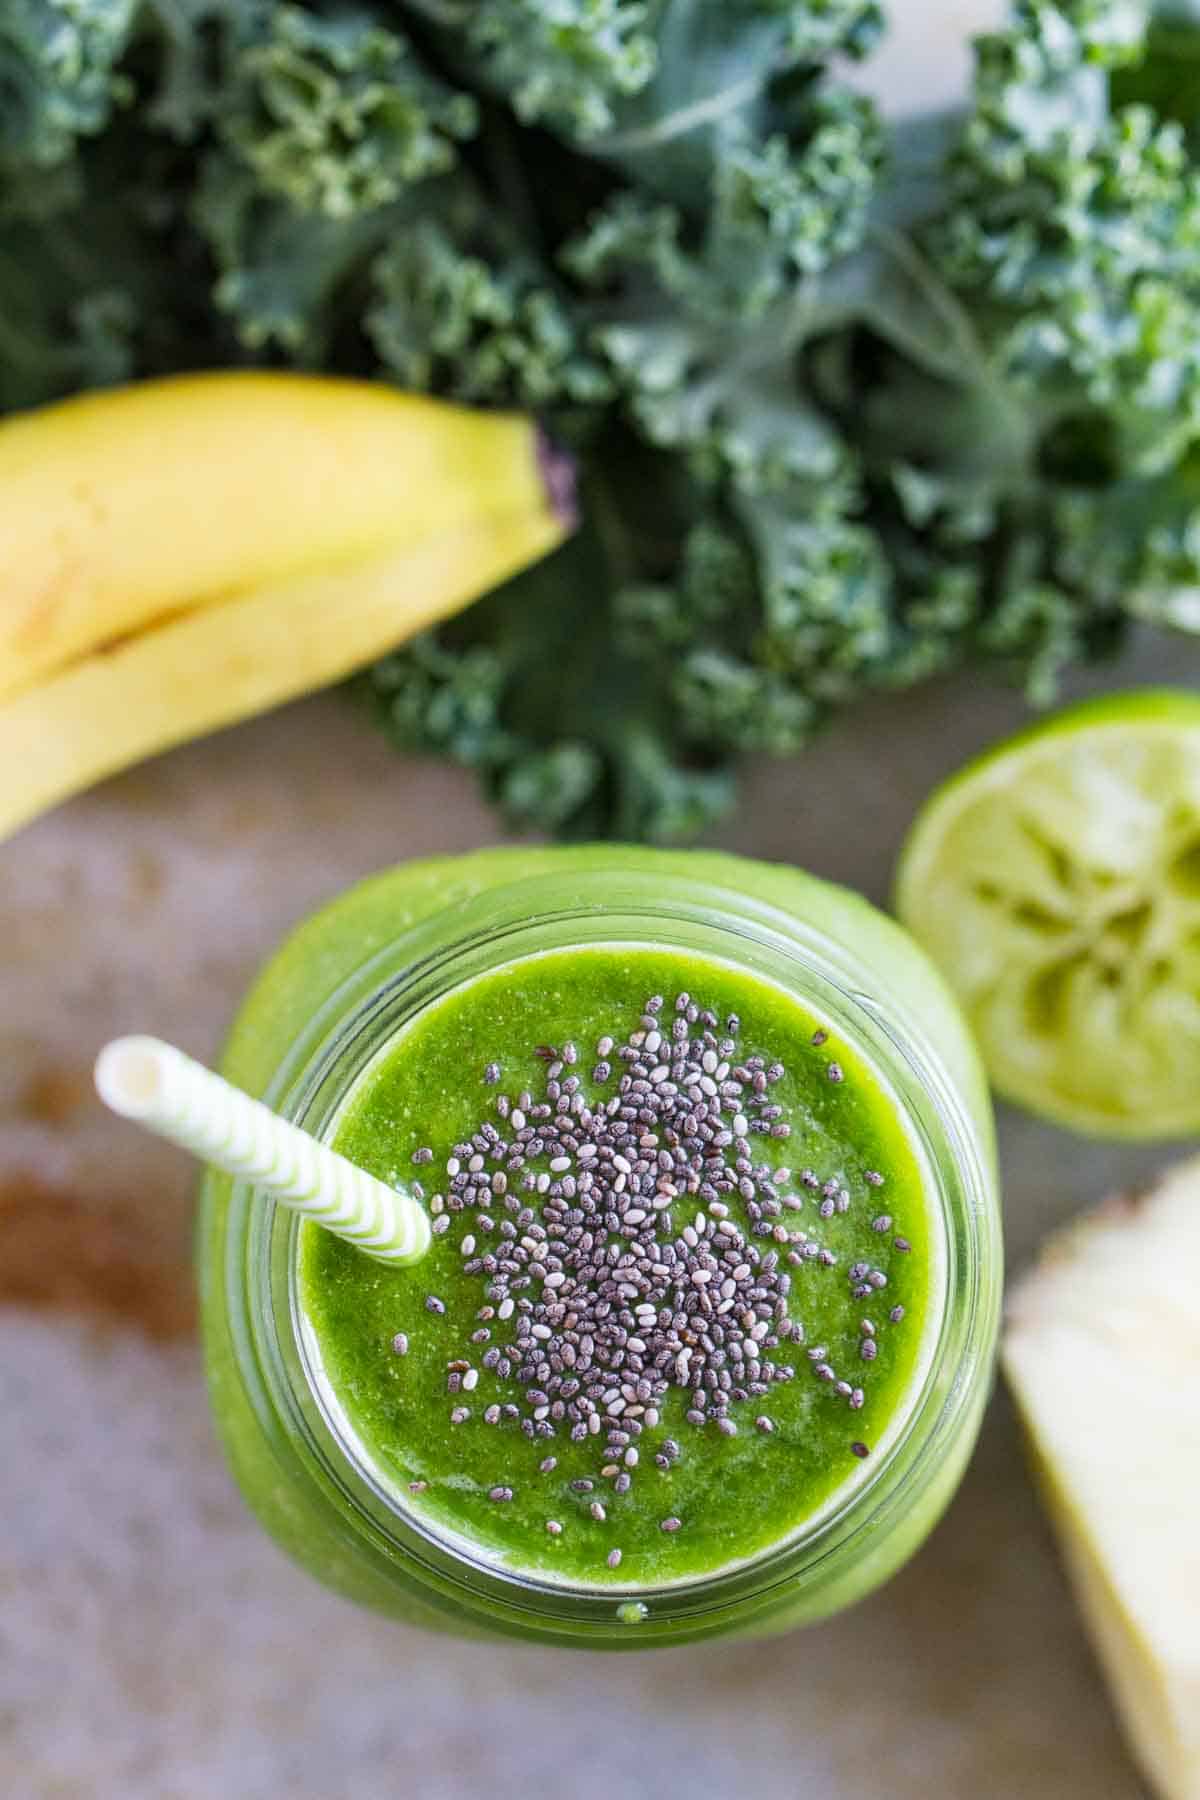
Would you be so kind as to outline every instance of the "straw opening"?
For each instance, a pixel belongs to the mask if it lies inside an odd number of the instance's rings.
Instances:
[[[162,1060],[154,1040],[143,1037],[129,1037],[113,1041],[101,1051],[95,1066],[95,1083],[101,1098],[112,1110],[129,1117],[137,1117],[150,1110],[161,1097],[163,1086]]]

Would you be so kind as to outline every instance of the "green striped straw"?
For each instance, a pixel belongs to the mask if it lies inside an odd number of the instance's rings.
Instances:
[[[382,1262],[412,1264],[423,1256],[432,1241],[428,1217],[414,1196],[393,1189],[171,1045],[150,1036],[131,1036],[112,1041],[101,1051],[95,1066],[95,1083],[101,1098],[113,1111],[170,1140],[229,1175],[254,1183],[264,1194],[320,1224]]]

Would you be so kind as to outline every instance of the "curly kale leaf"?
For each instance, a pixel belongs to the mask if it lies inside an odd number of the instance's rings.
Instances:
[[[562,128],[583,138],[603,131],[612,121],[614,103],[620,96],[636,93],[648,82],[657,64],[657,46],[648,28],[650,7],[639,0],[581,0],[568,6],[557,0],[480,0],[470,5],[463,29],[469,46],[487,67],[489,80],[509,95],[519,118]]]
[[[107,123],[114,107],[131,97],[131,83],[118,66],[127,46],[136,0],[7,0],[0,12],[0,173],[9,165],[48,166],[68,156],[78,138],[97,134]]]
[[[253,174],[220,153],[213,153],[202,168],[192,200],[192,219],[216,266],[211,299],[218,312],[227,315],[240,343],[253,354],[276,349],[301,367],[318,367],[330,361],[346,316],[346,299],[386,236],[387,211],[340,218],[301,212],[262,191]]]
[[[439,28],[448,56],[486,89],[503,96],[523,122],[540,124],[577,141],[593,143],[609,134],[638,131],[663,144],[741,108],[748,95],[791,66],[818,66],[836,54],[863,56],[873,46],[883,26],[883,10],[876,0],[594,0],[409,0],[410,9]]]
[[[58,309],[48,306],[44,280],[46,263],[32,258],[46,247],[19,233],[0,235],[0,286],[6,297],[0,320],[0,411],[35,406],[85,387],[106,387],[131,378],[137,365],[136,347],[137,309],[130,291],[109,282],[63,300]]]
[[[1197,578],[1193,485],[1174,476],[1199,434],[1200,187],[1180,129],[1114,100],[1142,46],[1145,9],[1086,0],[1020,0],[1011,29],[981,43],[973,107],[948,165],[939,214],[908,237],[890,232],[885,208],[873,215],[866,239],[923,298],[927,321],[944,320],[940,345],[926,329],[895,329],[912,312],[861,256],[857,275],[878,287],[851,332],[835,332],[808,361],[819,401],[861,463],[869,515],[884,542],[906,623],[920,622],[911,653],[889,652],[889,670],[900,680],[919,670],[921,655],[972,649],[1012,662],[1037,700],[1050,699],[1063,667],[1111,651],[1134,613],[1162,606],[1166,571],[1185,588]],[[928,605],[950,631],[929,627]]]
[[[448,87],[423,69],[405,40],[366,14],[347,12],[326,17],[294,5],[274,7],[263,28],[235,50],[233,82],[225,97],[220,120],[221,134],[267,194],[280,196],[297,208],[335,219],[350,217],[393,202],[409,185],[449,170],[456,160],[456,144],[476,131],[479,113],[474,98]]]
[[[1195,102],[1196,0],[1148,18],[1144,0],[1014,0],[1009,27],[984,39],[961,127],[883,128],[868,103],[836,87],[836,62],[869,52],[881,22],[874,0],[202,0],[11,0],[0,24],[0,406],[136,375],[255,358],[384,377],[464,401],[535,409],[578,452],[585,524],[569,547],[383,663],[362,682],[390,735],[468,765],[511,819],[566,835],[672,838],[702,830],[729,801],[737,752],[794,753],[834,708],[976,655],[1003,659],[1045,700],[1068,664],[1110,651],[1135,617],[1200,631],[1200,103]]]
[[[748,484],[778,485],[797,476],[823,480],[836,472],[842,459],[834,434],[796,391],[794,358],[813,325],[820,273],[853,250],[863,235],[880,152],[878,130],[870,107],[849,95],[822,97],[809,108],[807,137],[798,143],[776,136],[760,146],[735,141],[715,172],[703,236],[692,246],[688,218],[676,208],[621,194],[564,253],[564,263],[575,278],[605,294],[594,310],[593,342],[608,363],[639,429],[655,444],[689,453],[709,477],[724,469]]]
[[[1019,665],[1035,698],[1049,697],[1062,667],[1112,648],[1133,610],[1162,607],[1163,571],[1187,581],[1197,533],[1167,472],[1196,435],[1195,193],[1179,132],[1108,104],[1110,74],[1136,51],[1141,15],[1134,9],[1032,3],[1012,33],[984,44],[974,110],[950,170],[938,221],[914,234],[890,222],[891,187],[871,151],[870,114],[856,120],[843,102],[808,102],[808,133],[794,128],[786,149],[811,228],[798,232],[787,204],[737,209],[726,162],[698,211],[620,193],[566,255],[572,273],[602,293],[594,335],[640,434],[686,457],[710,495],[711,520],[686,538],[679,580],[626,586],[617,613],[631,656],[657,665],[673,703],[672,728],[685,740],[743,749],[796,749],[828,710],[875,686],[909,684],[975,650]],[[831,130],[842,154],[824,161],[844,185],[813,179]],[[1150,509],[1157,523],[1152,539],[1133,523]],[[825,198],[830,232],[811,229]]]
[[[804,137],[794,139],[778,134],[757,142],[739,128],[731,134],[714,169],[705,202],[703,236],[695,248],[688,214],[669,204],[655,205],[632,193],[621,193],[564,252],[564,263],[578,279],[591,286],[621,284],[635,302],[651,288],[670,307],[707,317],[714,325],[733,316],[760,319],[772,305],[793,292],[797,282],[854,249],[861,239],[881,159],[882,139],[870,104],[846,93],[820,95],[806,110]]]
[[[904,254],[959,312],[964,326],[941,365],[906,357],[902,347],[850,346],[848,366],[824,392],[849,439],[860,448],[900,583],[952,577],[973,588],[975,619],[965,645],[1014,664],[1035,700],[1052,700],[1063,668],[1113,650],[1133,616],[1172,616],[1171,593],[1187,593],[1200,576],[1193,481],[1177,478],[1200,433],[1200,185],[1180,127],[1162,123],[1144,106],[1115,103],[1141,50],[1146,9],[1091,0],[1020,0],[1011,29],[981,44],[973,109],[949,163],[940,215],[918,232]]]
[[[1140,621],[1200,634],[1200,457],[1194,451],[1177,468],[1158,478],[1135,484],[1115,495],[1106,495],[1103,511],[1078,522],[1069,539],[1078,554],[1080,566],[1072,572],[1077,587],[1082,588],[1086,573],[1084,559],[1090,543],[1090,568],[1094,577],[1099,568],[1100,591]]]
[[[1200,9],[1195,0],[1158,0],[1153,4],[1142,56],[1113,73],[1112,96],[1117,105],[1137,104],[1149,106],[1162,121],[1176,121],[1184,127],[1193,155],[1200,141]]]
[[[530,406],[595,403],[608,392],[598,361],[582,351],[567,297],[470,170],[457,166],[456,141],[475,132],[477,103],[427,74],[403,40],[357,14],[318,18],[288,5],[275,10],[235,54],[234,106],[220,122],[224,153],[209,160],[199,187],[195,215],[219,266],[216,303],[234,316],[243,342],[252,349],[274,346],[311,365],[340,353],[365,362],[372,350],[398,382],[471,402]]]
[[[672,696],[675,727],[684,740],[733,750],[784,755],[800,751],[832,710],[876,687],[909,684],[957,660],[978,614],[978,586],[940,566],[925,585],[913,567],[907,583],[899,577],[880,534],[864,521],[852,490],[847,489],[802,512],[775,496],[732,495],[726,516],[717,511],[694,527],[686,541],[678,582],[628,590],[619,598],[618,617],[625,645],[641,660],[656,662]]]
[[[671,714],[689,740],[743,752],[792,753],[804,745],[816,728],[820,715],[816,703],[783,669],[769,668],[756,658],[757,632],[762,620],[761,595],[754,557],[747,542],[726,524],[709,517],[693,527],[685,542],[678,581],[627,589],[618,596],[617,624],[622,644],[631,658],[659,664],[671,702]]]
[[[40,404],[82,388],[103,387],[141,375],[233,360],[233,347],[209,308],[203,259],[187,231],[176,197],[182,192],[172,154],[127,121],[80,149],[73,159],[39,175],[36,188],[21,187],[0,210],[0,411]]]
[[[375,299],[366,317],[367,331],[386,368],[403,385],[436,391],[466,402],[522,406],[537,410],[598,406],[610,397],[610,383],[598,360],[581,343],[577,317],[558,283],[540,266],[470,182],[458,179],[441,185],[436,217],[425,215],[398,225],[370,271]]]
[[[441,29],[450,58],[475,74],[485,87],[506,97],[521,120],[559,129],[572,136],[587,138],[610,128],[619,97],[638,92],[651,79],[659,57],[654,25],[663,0],[410,0],[411,8]]]
[[[862,59],[874,48],[885,28],[887,7],[874,0],[776,0],[776,10],[785,15],[788,26],[787,56],[799,65],[822,64],[836,54]]]
[[[614,576],[639,537],[645,563],[656,559],[643,522],[616,547],[593,522],[622,497],[587,495],[592,522],[576,544],[374,670],[367,685],[385,729],[405,747],[440,750],[473,769],[511,821],[578,838],[607,833],[666,841],[692,836],[723,815],[734,795],[730,757],[739,752],[790,754],[805,746],[832,706],[892,678],[898,657],[911,656],[910,680],[943,661],[928,652],[936,632],[948,655],[961,648],[971,605],[913,603],[905,617],[875,537],[832,501],[820,522],[797,520],[786,507],[739,497],[736,513],[717,504],[682,534],[678,571],[656,581],[622,584]]]
[[[627,840],[669,843],[696,836],[726,813],[735,795],[733,773],[724,759],[678,741],[636,712],[626,720],[624,735],[546,737],[540,720],[531,736],[507,725],[507,717],[521,712],[520,675],[504,673],[485,645],[460,645],[444,630],[421,637],[375,666],[363,683],[368,703],[388,736],[402,749],[443,754],[478,775],[485,793],[510,824],[579,841],[612,834]],[[526,595],[518,590],[507,598],[522,607]]]
[[[1086,409],[1094,413],[1119,467],[1163,467],[1176,460],[1200,429],[1200,176],[1190,163],[1182,129],[1139,106],[1110,111],[1098,104],[1061,119],[1062,53],[1029,71],[1032,39],[999,39],[981,61],[976,110],[950,169],[950,202],[943,222],[927,243],[946,278],[985,320],[995,371],[1021,394],[1043,434]],[[1096,77],[1092,63],[1082,63],[1079,79]],[[1012,68],[1022,64],[1022,81],[1014,87]]]
[[[512,822],[578,839],[607,834],[662,842],[693,835],[720,816],[733,797],[727,751],[692,734],[672,697],[670,663],[639,655],[619,629],[620,573],[639,554],[668,560],[692,501],[686,486],[622,435],[584,473],[584,525],[575,539],[547,561],[515,578],[463,615],[401,650],[365,677],[365,690],[385,730],[405,747],[439,750],[477,772],[485,790]]]

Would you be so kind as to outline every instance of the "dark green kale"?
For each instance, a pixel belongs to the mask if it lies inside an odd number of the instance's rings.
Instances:
[[[888,125],[841,80],[849,58],[869,57],[886,20],[871,0],[329,0],[15,0],[1,21],[0,252],[0,404],[11,407],[136,374],[243,359],[369,374],[473,403],[533,409],[578,458],[584,523],[565,549],[380,664],[357,684],[396,743],[464,763],[510,819],[561,834],[677,839],[703,830],[729,802],[738,754],[797,752],[833,709],[979,656],[1001,662],[1043,702],[1069,664],[1113,652],[1134,619],[1200,630],[1200,9],[1182,0],[1151,15],[1143,0],[1013,0],[1008,27],[978,42],[973,93],[935,131]]]
[[[7,0],[0,14],[0,170],[11,178],[24,165],[26,181],[34,182],[36,169],[50,167],[70,156],[78,138],[94,136],[107,125],[116,107],[132,98],[131,80],[119,67],[129,42],[137,0],[90,0],[90,4],[64,4],[51,0]]]

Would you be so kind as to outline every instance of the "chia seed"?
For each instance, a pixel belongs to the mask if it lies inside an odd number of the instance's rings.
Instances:
[[[789,1316],[792,1283],[819,1283],[840,1258],[813,1233],[791,1229],[803,1194],[787,1192],[793,1171],[764,1162],[765,1136],[784,1140],[792,1128],[769,1092],[786,1077],[785,1065],[755,1052],[738,1061],[739,1019],[731,1013],[722,1038],[716,1013],[681,993],[669,1004],[652,995],[625,1042],[599,1037],[592,1081],[600,1087],[617,1071],[616,1091],[594,1099],[581,1085],[576,1044],[538,1045],[544,1091],[494,1101],[504,1134],[488,1119],[454,1148],[446,1163],[445,1192],[428,1203],[440,1235],[459,1213],[459,1267],[480,1280],[486,1305],[477,1308],[469,1355],[448,1364],[450,1391],[483,1389],[485,1424],[513,1423],[530,1439],[598,1440],[596,1466],[618,1496],[629,1492],[643,1452],[665,1476],[682,1453],[674,1439],[652,1440],[671,1389],[683,1395],[688,1425],[726,1437],[738,1436],[737,1407],[762,1400],[797,1371],[773,1356],[780,1344],[804,1343],[804,1325]],[[865,1404],[865,1391],[838,1377],[823,1345],[808,1351],[817,1378],[855,1411]],[[796,1186],[822,1192],[821,1218],[847,1213],[850,1188],[802,1169]],[[865,1260],[850,1265],[851,1292],[865,1296],[887,1280]],[[860,1359],[875,1359],[874,1326],[861,1322]],[[777,1429],[767,1411],[746,1417],[764,1437]],[[485,1390],[491,1380],[519,1385],[498,1402]],[[498,1086],[503,1066],[496,1059],[484,1065],[484,1083]],[[513,1488],[497,1484],[486,1491],[493,1504],[512,1500]],[[568,1483],[575,1494],[592,1495],[596,1483],[582,1476]],[[470,1418],[470,1408],[456,1403],[449,1417],[456,1426]],[[603,1502],[591,1498],[587,1511],[599,1523],[607,1518]],[[444,1317],[446,1303],[429,1293],[424,1309]],[[824,1072],[833,1084],[845,1079],[841,1064],[830,1062]],[[668,1536],[681,1526],[673,1513],[659,1523]],[[396,1356],[409,1350],[402,1331],[391,1340]],[[537,1465],[544,1476],[558,1466],[549,1454]],[[429,1162],[434,1152],[421,1146],[412,1161]],[[551,1537],[563,1531],[558,1520],[545,1521]],[[889,1230],[891,1218],[880,1215],[874,1230]],[[877,1187],[883,1178],[870,1170],[863,1179]]]

